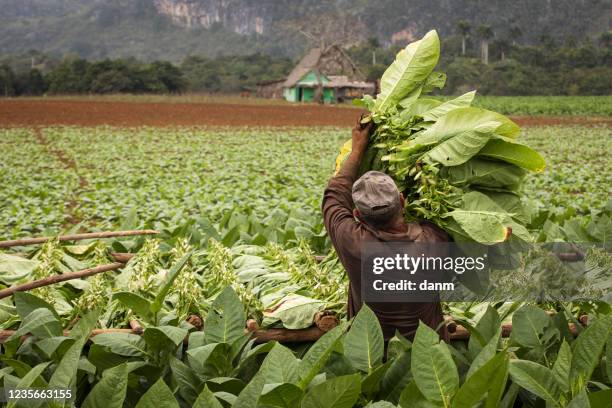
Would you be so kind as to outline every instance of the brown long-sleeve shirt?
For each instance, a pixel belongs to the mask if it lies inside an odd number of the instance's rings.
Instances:
[[[448,236],[432,224],[424,222],[415,222],[407,224],[407,233],[392,233],[376,230],[355,220],[353,213],[352,186],[356,177],[355,169],[342,169],[336,176],[331,179],[324,193],[322,208],[325,226],[334,247],[349,277],[348,311],[348,317],[352,318],[359,310],[363,303],[361,296],[361,249],[364,241],[404,241],[429,243],[434,242],[448,242]],[[420,319],[435,330],[443,320],[440,303],[387,303],[367,303],[379,319],[386,342],[394,335],[396,330],[409,339],[413,338]],[[443,339],[447,339],[448,335],[443,325],[439,332]]]

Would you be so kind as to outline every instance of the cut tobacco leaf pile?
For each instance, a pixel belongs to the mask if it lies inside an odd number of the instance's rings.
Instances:
[[[510,235],[512,241],[532,241],[526,226],[527,217],[522,207],[520,194],[522,181],[528,171],[539,172],[545,168],[545,161],[537,152],[516,141],[520,129],[513,121],[498,113],[470,106],[475,96],[475,90],[445,102],[425,96],[436,88],[443,88],[446,78],[445,74],[433,70],[439,59],[440,45],[437,33],[431,30],[420,40],[410,44],[398,54],[381,78],[380,92],[375,99],[367,95],[357,103],[369,109],[370,115],[361,121],[373,121],[376,125],[360,171],[377,170],[390,175],[406,198],[404,213],[407,220],[425,219],[447,231],[458,242],[477,242],[483,244],[492,244],[506,241]],[[350,152],[351,143],[350,139],[343,147],[336,163],[337,171]]]

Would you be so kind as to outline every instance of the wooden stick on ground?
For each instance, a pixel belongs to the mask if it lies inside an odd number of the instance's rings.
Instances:
[[[56,238],[60,241],[71,241],[106,238],[119,237],[159,234],[159,231],[153,230],[133,230],[129,231],[111,231],[91,233],[87,233],[61,236],[57,237],[50,237],[28,238],[5,241],[0,241],[0,248],[6,248],[10,247],[40,244]]]
[[[114,252],[110,254],[114,259],[115,261],[123,263],[126,263],[134,257],[136,255],[133,253],[116,253]]]
[[[134,334],[136,334],[140,335],[144,333],[144,329],[136,319],[133,319],[129,321],[129,325]]]
[[[82,278],[109,271],[118,269],[124,266],[124,263],[116,262],[115,263],[107,264],[74,272],[62,274],[58,274],[20,285],[14,286],[0,290],[0,299],[5,298],[12,295],[13,293],[18,292],[31,290],[36,288],[53,284],[74,279]]]
[[[323,332],[327,332],[337,326],[338,326],[339,322],[338,318],[332,313],[327,311],[323,311],[321,312],[317,312],[315,316],[314,321],[315,325]]]
[[[317,340],[326,333],[316,326],[314,326],[309,328],[296,330],[278,329],[255,330],[253,333],[253,338],[255,339],[255,343],[263,343],[271,341],[277,341],[282,343],[291,342],[313,342]]]

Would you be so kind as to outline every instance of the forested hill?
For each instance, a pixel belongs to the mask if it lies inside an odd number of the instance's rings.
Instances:
[[[525,44],[538,42],[544,37],[560,41],[580,41],[589,36],[595,37],[610,29],[612,6],[608,0],[305,0],[0,0],[0,54],[17,53],[30,49],[61,54],[72,52],[88,58],[131,56],[146,60],[159,59],[179,60],[189,53],[211,56],[252,53],[256,51],[293,57],[301,54],[309,45],[300,30],[308,32],[315,38],[328,37],[329,41],[356,41],[376,36],[381,43],[405,42],[418,37],[431,28],[437,28],[443,37],[458,33],[457,23],[462,19],[469,23],[471,36],[477,38],[481,24],[490,25],[493,37]]]

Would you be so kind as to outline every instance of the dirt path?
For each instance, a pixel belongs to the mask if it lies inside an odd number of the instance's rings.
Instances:
[[[63,164],[66,169],[69,169],[75,172],[78,178],[78,188],[65,200],[67,221],[65,226],[75,225],[81,222],[81,220],[76,214],[76,209],[78,205],[78,196],[88,185],[86,178],[79,173],[76,161],[67,155],[63,150],[55,148],[48,140],[43,131],[39,128],[35,128],[35,135],[38,143],[45,147],[50,154],[58,159]]]
[[[177,126],[333,126],[345,127],[352,126],[362,111],[347,107],[307,105],[257,105],[186,103],[152,103],[54,100],[14,100],[0,100],[0,126],[40,126],[63,125],[89,126],[108,125],[128,127],[135,126],[152,126],[156,127]],[[512,118],[521,126],[564,125],[601,125],[612,126],[612,118],[558,117],[532,117],[521,116]]]

